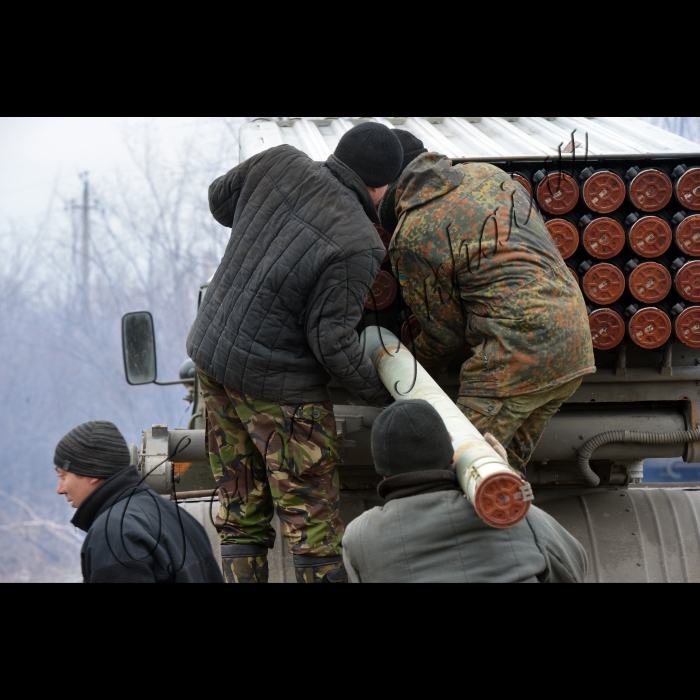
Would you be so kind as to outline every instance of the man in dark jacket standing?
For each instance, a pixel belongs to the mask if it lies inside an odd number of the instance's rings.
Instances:
[[[56,448],[54,461],[59,480],[58,494],[65,496],[77,511],[72,524],[87,533],[81,555],[84,582],[89,584],[126,583],[174,584],[197,583],[223,583],[221,572],[204,529],[188,514],[144,485],[135,467],[130,465],[130,454],[124,438],[114,425],[107,422],[92,422],[79,426],[64,437]]]
[[[473,505],[465,499],[452,466],[454,455],[451,438],[438,412],[425,401],[403,401],[389,408],[374,422],[372,448],[378,473],[385,478],[378,493],[386,502],[386,506],[368,511],[349,526],[344,541],[346,568],[350,583],[584,583],[587,573],[587,556],[582,546],[550,516],[534,506],[524,523],[508,530],[493,530],[479,518]],[[489,434],[486,438],[505,460],[505,451]]]
[[[222,506],[217,522],[222,540],[225,578],[229,582],[266,583],[268,578],[267,555],[277,538],[271,523],[276,508],[294,559],[298,582],[320,583],[332,571],[342,567],[342,537],[345,529],[340,519],[336,423],[328,385],[332,378],[362,401],[378,405],[390,399],[370,361],[364,355],[356,331],[366,299],[387,252],[373,225],[379,223],[376,207],[389,184],[399,176],[403,158],[402,145],[390,129],[375,123],[365,123],[347,132],[328,161],[319,164],[291,146],[281,146],[259,154],[217,180],[210,188],[210,207],[216,220],[233,231],[225,256],[207,292],[188,341],[188,353],[195,363],[208,412],[209,448]]]

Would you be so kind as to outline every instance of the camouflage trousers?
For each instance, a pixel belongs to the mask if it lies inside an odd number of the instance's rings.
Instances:
[[[524,472],[546,429],[553,417],[581,386],[583,378],[578,378],[559,387],[545,392],[501,399],[468,397],[460,397],[457,405],[482,435],[492,433],[507,450],[511,467]]]
[[[256,546],[273,549],[277,538],[272,522],[276,508],[291,553],[298,557],[342,557],[342,538],[345,530],[339,514],[339,484],[336,422],[332,404],[285,406],[270,403],[227,389],[199,370],[198,375],[208,415],[208,444],[212,470],[218,486],[221,506],[216,522],[223,545]]]

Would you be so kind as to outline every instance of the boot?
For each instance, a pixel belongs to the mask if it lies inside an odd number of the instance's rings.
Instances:
[[[268,550],[264,547],[252,546],[224,545],[222,549],[222,560],[224,580],[226,584],[268,584],[269,580]]]
[[[303,556],[294,556],[294,564],[297,583],[304,584],[340,583],[343,575],[334,572],[344,572],[343,557],[336,557],[322,558]]]

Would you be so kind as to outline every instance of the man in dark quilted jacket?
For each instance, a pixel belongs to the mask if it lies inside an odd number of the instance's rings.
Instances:
[[[217,521],[222,541],[225,579],[232,583],[266,583],[268,578],[267,556],[277,537],[271,523],[276,509],[301,583],[325,582],[329,574],[342,568],[343,524],[339,516],[339,489],[336,423],[328,385],[333,379],[365,403],[380,405],[390,399],[369,359],[365,357],[356,332],[366,299],[387,252],[374,227],[379,223],[376,208],[387,188],[400,174],[404,153],[398,138],[386,127],[370,121],[347,132],[328,161],[320,164],[289,145],[273,148],[250,159],[213,183],[209,192],[211,211],[219,223],[233,230],[227,251],[204,299],[188,341],[188,351],[196,366],[208,413],[209,451],[222,505]]]

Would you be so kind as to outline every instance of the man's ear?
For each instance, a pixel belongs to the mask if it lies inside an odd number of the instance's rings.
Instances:
[[[103,481],[103,479],[93,478],[91,478],[89,483],[90,483],[91,486],[95,486],[99,484]]]

